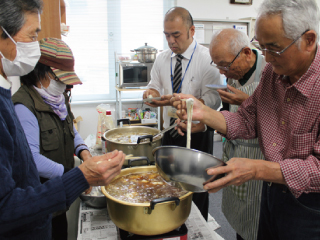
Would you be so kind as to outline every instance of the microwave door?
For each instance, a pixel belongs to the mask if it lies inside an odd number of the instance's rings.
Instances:
[[[148,82],[148,67],[146,66],[125,66],[123,67],[122,68],[122,86],[125,87],[135,87],[146,86]]]
[[[124,83],[133,83],[134,81],[134,68],[132,67],[127,67],[123,68],[123,77]]]

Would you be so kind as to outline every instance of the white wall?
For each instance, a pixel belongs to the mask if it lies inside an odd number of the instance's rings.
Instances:
[[[85,104],[77,105],[71,104],[71,109],[73,113],[75,118],[79,116],[80,116],[84,119],[79,123],[78,124],[78,131],[83,139],[84,139],[90,134],[96,134],[97,129],[98,113],[95,108],[100,104]]]
[[[220,19],[237,19],[247,17],[256,17],[258,9],[263,0],[252,0],[252,5],[230,4],[230,0],[196,0],[198,1],[192,0],[176,0],[178,6],[184,7],[189,10],[193,18],[197,18]],[[319,7],[320,5],[320,0],[316,0]]]
[[[217,19],[237,19],[247,17],[256,17],[257,10],[262,1],[263,0],[253,0],[252,5],[230,4],[230,0],[196,0],[198,1],[192,0],[177,0],[177,5],[185,8],[189,10],[193,18]]]

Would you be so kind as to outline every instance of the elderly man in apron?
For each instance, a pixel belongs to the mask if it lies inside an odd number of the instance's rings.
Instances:
[[[243,101],[251,95],[258,86],[262,71],[266,63],[263,56],[259,54],[256,50],[251,50],[249,46],[250,42],[246,34],[234,29],[225,29],[215,33],[212,39],[210,47],[210,53],[213,60],[211,64],[219,69],[221,74],[227,76],[228,90],[218,90],[218,91],[223,102],[223,106],[222,110],[228,110],[231,112],[236,112]],[[235,230],[237,234],[237,239],[256,240],[259,220],[260,205],[262,185],[262,181],[253,181],[253,180],[238,186],[231,185],[223,190],[222,207],[223,212],[230,224]],[[224,142],[223,159],[225,162],[234,157],[257,159],[264,159],[258,143],[258,139],[243,140],[242,138],[235,140]]]

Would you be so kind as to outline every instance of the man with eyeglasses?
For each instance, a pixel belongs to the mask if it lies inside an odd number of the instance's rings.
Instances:
[[[251,50],[248,36],[244,33],[238,30],[230,28],[218,31],[213,34],[209,48],[212,61],[211,65],[219,70],[221,74],[226,75],[228,86],[228,91],[222,90],[218,90],[223,103],[223,110],[228,110],[231,112],[236,112],[243,101],[252,95],[259,83],[262,72],[266,64],[264,57],[256,50]],[[222,210],[226,218],[237,234],[237,239],[256,240],[258,229],[260,205],[262,185],[262,181],[248,181],[239,186],[228,186],[223,190],[222,203]],[[258,139],[249,139],[251,140],[239,139],[224,142],[222,160],[226,162],[235,157],[239,158],[264,159],[264,158],[259,146]]]
[[[142,94],[144,99],[150,96],[159,98],[162,94],[162,100],[158,101],[154,100],[150,103],[145,103],[152,107],[163,106],[163,118],[164,122],[163,127],[166,128],[173,124],[176,118],[175,109],[170,104],[170,99],[175,92],[191,94],[201,101],[209,107],[216,109],[220,106],[221,102],[218,92],[211,91],[205,86],[208,84],[220,84],[220,75],[218,70],[213,68],[209,64],[211,61],[208,48],[201,45],[193,38],[195,32],[195,28],[192,17],[188,10],[180,7],[174,7],[167,12],[164,18],[164,34],[168,43],[169,49],[161,53],[156,59],[151,72],[151,80],[148,85],[148,89]],[[213,131],[206,130],[206,126],[201,123],[193,124],[193,129],[202,129],[191,136],[191,148],[212,154],[213,152]],[[162,139],[162,145],[170,145],[186,147],[186,135],[180,136],[175,129],[165,133]],[[208,213],[208,193],[197,193],[193,195],[193,200],[201,212],[205,219],[207,219]]]
[[[320,54],[318,50],[319,22],[319,10],[315,0],[264,0],[261,4],[255,27],[255,39],[259,44],[265,57],[267,64],[264,70],[259,84],[254,93],[246,100],[242,104],[236,113],[226,111],[218,112],[203,105],[195,99],[194,103],[193,120],[198,120],[224,134],[228,140],[241,139],[252,139],[258,137],[261,150],[266,160],[255,160],[247,158],[231,158],[226,166],[210,169],[206,172],[211,175],[227,174],[222,178],[204,186],[209,192],[215,192],[227,186],[234,185],[239,186],[250,180],[263,180],[259,226],[257,239],[261,240],[277,239],[281,240],[294,239],[319,239],[320,235],[320,107]],[[186,105],[179,99],[191,96],[180,94],[175,96],[174,106],[178,108],[177,113],[181,119],[186,119]]]

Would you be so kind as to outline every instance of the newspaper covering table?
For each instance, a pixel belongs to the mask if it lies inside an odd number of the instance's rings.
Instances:
[[[108,214],[107,208],[97,209],[89,207],[81,201],[80,204],[79,216],[78,225],[78,235],[77,240],[120,240],[117,228],[111,220]],[[192,202],[191,212],[188,219],[185,223],[188,229],[188,240],[223,240],[223,238],[214,231],[216,228],[220,227],[210,215],[207,223],[194,203]],[[170,240],[174,240],[179,238],[170,238]]]

